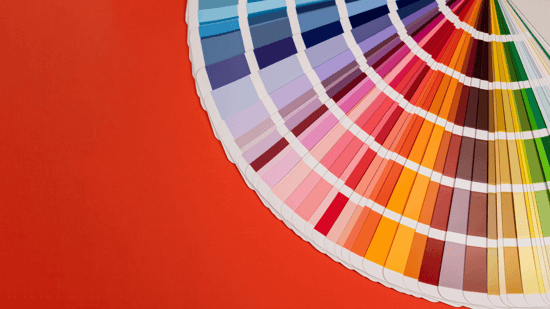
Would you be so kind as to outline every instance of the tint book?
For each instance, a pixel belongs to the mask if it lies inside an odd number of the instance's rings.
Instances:
[[[550,122],[550,47],[511,0],[190,0],[187,5],[188,42],[197,92],[210,120],[212,132],[222,143],[229,161],[236,165],[245,181],[264,203],[246,207],[267,207],[302,239],[347,268],[395,290],[431,301],[474,308],[550,308],[550,133],[546,124]]]

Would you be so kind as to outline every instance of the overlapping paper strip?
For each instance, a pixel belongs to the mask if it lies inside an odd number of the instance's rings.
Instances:
[[[189,0],[187,12],[188,38],[197,90],[216,135],[250,187],[256,191],[266,206],[305,240],[343,265],[394,289],[434,301],[470,307],[550,307],[550,139],[547,125],[550,121],[550,64],[548,46],[509,0],[356,0]],[[243,213],[253,204],[234,210]]]

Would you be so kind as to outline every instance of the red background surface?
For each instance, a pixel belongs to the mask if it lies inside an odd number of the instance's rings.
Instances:
[[[201,110],[190,68],[184,19],[185,1],[143,1],[57,0],[53,1],[2,0],[0,7],[0,308],[380,308],[384,307],[437,308],[448,307],[404,295],[368,280],[336,263],[299,238],[263,206],[254,192],[248,189],[234,165],[228,163],[220,143],[214,138],[205,111]]]

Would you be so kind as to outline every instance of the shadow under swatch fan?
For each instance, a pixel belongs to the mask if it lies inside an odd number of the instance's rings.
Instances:
[[[434,301],[473,308],[550,307],[550,134],[546,125],[550,122],[550,48],[510,0],[328,0],[189,0],[187,9],[188,41],[197,90],[217,138],[221,140],[229,160],[235,163],[250,188],[254,189],[268,208],[306,241],[345,266],[396,290]]]

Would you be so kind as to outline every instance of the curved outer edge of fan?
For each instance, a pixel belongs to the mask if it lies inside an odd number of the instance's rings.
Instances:
[[[476,306],[471,304],[457,303],[443,299],[435,299],[394,285],[380,280],[348,264],[337,257],[331,254],[314,242],[314,240],[306,237],[296,228],[283,217],[283,209],[279,210],[273,207],[262,194],[258,189],[251,185],[250,181],[240,168],[242,167],[236,166],[247,184],[258,196],[263,204],[267,208],[280,220],[297,235],[312,246],[318,251],[326,255],[336,262],[347,268],[356,272],[374,282],[379,283],[386,287],[391,288],[401,293],[430,301],[430,302],[435,303],[441,302],[454,307],[467,307],[475,309],[484,309],[488,307]],[[215,128],[213,119],[220,119],[219,123],[223,122],[214,106],[205,102],[207,94],[203,94],[201,90],[202,85],[209,84],[208,77],[204,74],[193,74],[195,79],[197,93],[203,108],[207,113],[215,136],[220,142],[229,161],[236,165],[238,164],[230,154],[230,150],[227,145],[234,141],[231,136],[227,128],[223,126]],[[198,49],[193,44],[195,40],[189,37],[192,29],[188,28],[187,43],[189,47],[189,58],[193,66],[193,73],[199,73],[204,66],[196,66],[203,64],[202,53],[199,55],[192,53],[193,49]],[[198,14],[198,4],[199,0],[188,0],[185,15],[185,21],[189,27],[193,27],[198,23],[194,16]],[[292,212],[282,201],[281,204]],[[200,37],[197,43],[200,44]],[[245,167],[250,166],[247,163]]]

